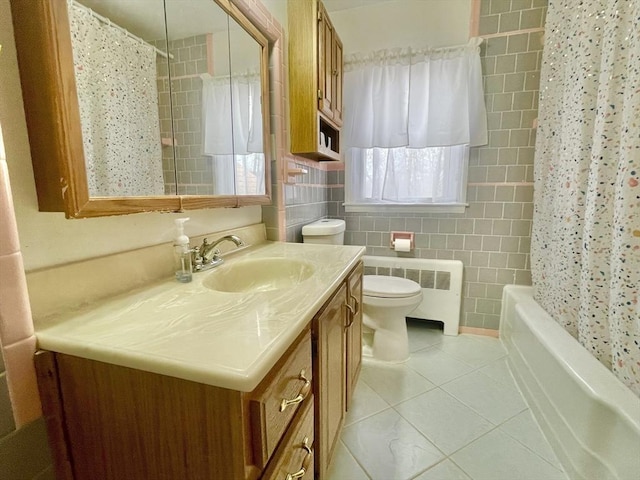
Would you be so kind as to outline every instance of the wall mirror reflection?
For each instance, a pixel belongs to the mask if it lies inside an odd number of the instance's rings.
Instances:
[[[216,195],[265,195],[265,160],[263,146],[261,67],[261,46],[232,18],[212,0],[73,0],[68,3],[73,53],[89,192],[93,196]]]

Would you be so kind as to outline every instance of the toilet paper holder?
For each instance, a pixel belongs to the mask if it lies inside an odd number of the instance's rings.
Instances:
[[[410,240],[410,249],[414,250],[415,244],[414,240],[415,234],[412,232],[392,231],[390,234],[390,248],[395,248],[395,240],[398,239]]]

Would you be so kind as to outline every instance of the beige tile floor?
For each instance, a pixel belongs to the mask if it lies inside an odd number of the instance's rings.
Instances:
[[[506,351],[498,339],[472,335],[446,336],[430,322],[408,321],[411,359],[404,364],[389,366],[365,360],[355,394],[352,407],[346,416],[345,425],[329,474],[329,480],[562,480],[567,479],[514,382],[506,365]]]

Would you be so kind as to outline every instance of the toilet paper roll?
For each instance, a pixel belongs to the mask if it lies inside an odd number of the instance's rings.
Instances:
[[[398,252],[409,252],[411,248],[411,243],[410,239],[396,239],[394,242],[394,250]]]

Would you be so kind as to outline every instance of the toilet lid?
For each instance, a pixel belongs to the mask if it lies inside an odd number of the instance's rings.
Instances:
[[[363,278],[363,294],[374,297],[389,298],[409,297],[417,294],[421,292],[421,288],[419,284],[413,281],[408,279],[390,276],[372,275],[365,275]]]

